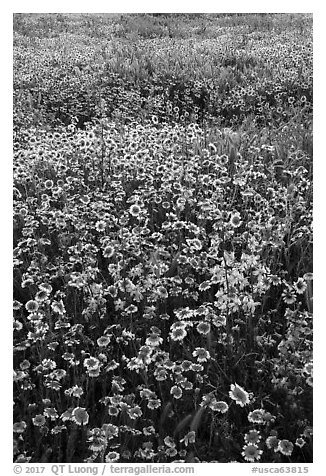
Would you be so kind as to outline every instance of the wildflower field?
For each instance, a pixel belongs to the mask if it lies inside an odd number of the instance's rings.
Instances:
[[[312,461],[312,14],[14,14],[13,66],[14,202],[13,340],[14,382],[14,462],[185,462],[298,463]]]

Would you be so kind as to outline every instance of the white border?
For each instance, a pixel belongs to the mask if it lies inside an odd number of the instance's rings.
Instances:
[[[243,2],[238,1],[216,2],[204,0],[199,2],[192,2],[185,0],[179,0],[177,1],[169,0],[158,2],[139,0],[140,1],[120,0],[116,5],[106,1],[76,2],[59,0],[55,2],[29,1],[12,1],[11,11],[24,13],[33,12],[37,12],[48,13],[52,12],[69,13],[99,13],[108,12],[113,13],[154,12],[205,12],[210,13],[214,12],[227,13],[259,13],[268,12],[289,13],[293,12],[300,13],[308,13],[312,12],[313,2],[301,1],[287,1],[277,0],[267,4],[259,0]]]

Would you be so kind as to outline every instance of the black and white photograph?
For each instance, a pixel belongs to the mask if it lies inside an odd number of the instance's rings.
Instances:
[[[256,473],[263,472],[263,462],[287,472],[308,473],[313,461],[313,28],[314,13],[265,13],[217,13],[218,5],[211,4],[211,12],[198,12],[192,3],[193,12],[156,12],[112,13],[61,13],[23,12],[12,13],[12,83],[13,343],[13,406],[3,410],[13,415],[13,468],[52,467],[52,474],[61,474],[60,465],[72,464],[70,472],[101,474],[86,468],[144,465],[179,469],[179,473],[194,473],[199,463],[248,463]]]

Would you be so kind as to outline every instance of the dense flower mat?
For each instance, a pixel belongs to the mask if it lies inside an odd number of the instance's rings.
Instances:
[[[15,20],[14,107],[14,460],[20,462],[146,461],[159,462],[312,462],[312,88],[311,28],[309,16],[271,16],[269,21],[260,17],[181,17],[126,16],[110,17],[17,15]]]

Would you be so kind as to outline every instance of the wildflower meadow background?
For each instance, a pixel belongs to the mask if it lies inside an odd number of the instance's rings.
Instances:
[[[13,231],[14,253],[14,462],[247,462],[290,463],[312,462],[312,14],[14,14],[14,220]]]

